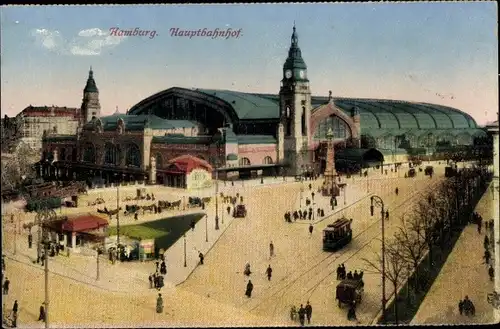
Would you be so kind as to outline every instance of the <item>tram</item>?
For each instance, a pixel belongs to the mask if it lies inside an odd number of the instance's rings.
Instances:
[[[329,224],[323,231],[323,250],[328,251],[334,251],[341,248],[346,245],[351,241],[352,237],[352,231],[351,227],[352,219],[348,219],[344,217],[335,221],[333,224]]]

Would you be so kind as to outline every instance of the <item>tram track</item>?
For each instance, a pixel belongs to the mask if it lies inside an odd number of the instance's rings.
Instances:
[[[344,256],[349,254],[349,256],[340,262],[344,263],[366,248],[371,242],[379,236],[378,230],[374,235],[367,240],[363,245],[352,253],[350,253],[350,250],[346,250],[340,253],[333,253],[321,258],[320,260],[280,288],[269,295],[262,300],[256,305],[249,310],[253,311],[260,307],[265,303],[277,298],[281,301],[289,290],[287,289],[312,271],[320,267],[319,271],[316,271],[313,276],[315,276],[328,269],[331,264],[339,260]],[[393,210],[399,208],[404,205],[416,195],[420,194],[425,189],[429,188],[428,185],[409,193],[412,194],[407,198],[406,198],[395,207],[392,207]],[[310,293],[309,299],[323,281],[336,271],[332,270],[326,275],[322,276],[320,280],[307,290],[306,295]],[[353,239],[361,237],[375,225],[380,224],[380,220],[378,220],[369,225],[365,229],[354,236]],[[276,303],[273,314],[276,314],[279,303]],[[384,195],[384,197],[393,192],[392,191]],[[243,304],[244,305],[249,303],[248,302]]]

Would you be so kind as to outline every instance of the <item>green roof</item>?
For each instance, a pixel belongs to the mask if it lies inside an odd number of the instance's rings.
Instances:
[[[214,96],[224,101],[234,108],[240,120],[241,119],[265,119],[278,118],[279,108],[279,102],[262,97],[257,94],[241,93],[241,92],[225,90],[203,89],[196,89],[196,91],[203,93],[207,95]]]
[[[249,144],[275,144],[276,142],[276,138],[275,140],[274,136],[268,135],[237,135],[236,137],[238,141],[238,143],[242,145]]]
[[[95,81],[93,77],[93,73],[92,69],[90,69],[89,74],[86,85],[84,89],[84,92],[98,92],[98,89],[96,85]]]

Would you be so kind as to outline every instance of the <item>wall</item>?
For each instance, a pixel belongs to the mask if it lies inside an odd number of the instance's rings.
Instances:
[[[276,144],[248,144],[246,145],[239,145],[238,153],[239,159],[244,158],[249,158],[251,165],[257,165],[264,164],[264,159],[267,155],[273,159],[273,163],[276,163],[276,154],[277,156]]]

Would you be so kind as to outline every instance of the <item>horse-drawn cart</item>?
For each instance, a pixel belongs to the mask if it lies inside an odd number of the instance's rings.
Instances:
[[[357,304],[361,303],[362,297],[364,290],[364,284],[362,279],[347,279],[342,281],[337,285],[336,292],[336,298],[338,301],[338,306],[341,307],[342,303],[350,305],[354,302]]]

